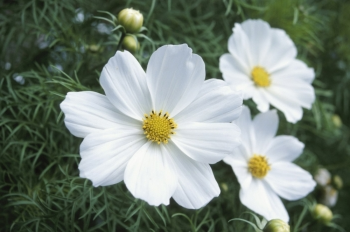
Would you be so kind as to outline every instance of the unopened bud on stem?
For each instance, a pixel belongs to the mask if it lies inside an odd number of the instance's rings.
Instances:
[[[131,53],[135,53],[140,48],[140,44],[138,42],[134,37],[130,35],[126,35],[123,39],[122,45],[124,48],[125,49],[131,52]]]
[[[321,204],[317,204],[313,209],[312,213],[313,217],[324,224],[327,224],[332,220],[333,216],[332,211],[326,206]]]
[[[282,220],[278,219],[271,219],[266,225],[263,230],[263,232],[290,232],[290,227],[287,223]]]
[[[124,27],[127,33],[134,33],[138,32],[141,28],[143,24],[143,16],[139,11],[129,8],[121,10],[118,15],[118,20],[121,26],[122,25]]]

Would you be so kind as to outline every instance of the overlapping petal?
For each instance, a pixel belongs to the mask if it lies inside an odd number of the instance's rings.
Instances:
[[[241,26],[249,41],[249,45],[251,54],[252,64],[255,65],[259,65],[263,64],[266,59],[270,54],[269,50],[271,46],[271,38],[273,35],[269,24],[259,19],[257,20],[250,20],[252,19],[244,21],[241,25]]]
[[[254,150],[253,152],[257,154],[264,154],[266,148],[269,144],[276,134],[278,127],[279,120],[278,117],[277,113],[274,109],[265,113],[261,113],[256,116],[255,117],[252,123],[255,136],[255,143]]]
[[[141,129],[130,127],[119,127],[115,128],[103,130],[93,133],[92,133],[85,137],[80,147],[80,154],[82,159],[79,165],[80,175],[81,177],[90,179],[95,187],[109,185],[117,183],[123,180],[125,168],[127,164],[136,151],[146,143],[147,141]]]
[[[258,179],[253,178],[248,188],[241,188],[240,193],[240,199],[243,204],[255,212],[260,214],[268,220],[275,219],[277,218],[287,222],[289,221],[289,216],[281,200],[268,184]]]
[[[236,67],[240,67],[241,70],[244,70],[245,73],[250,73],[253,63],[251,56],[251,50],[249,42],[249,39],[244,30],[241,26],[240,24],[236,23],[233,29],[233,33],[230,37],[228,43],[228,49],[230,53],[233,57],[236,63]]]
[[[166,146],[171,150],[173,155],[173,159],[177,172],[178,180],[178,184],[176,190],[173,195],[174,200],[180,205],[186,208],[193,209],[197,209],[202,207],[206,205],[212,198],[217,197],[220,193],[220,189],[216,181],[212,171],[209,164],[195,161],[190,158],[177,148],[177,146],[171,142]]]
[[[154,110],[158,111],[162,110],[169,113],[173,117],[191,103],[197,96],[203,84],[205,76],[205,66],[201,57],[192,53],[192,50],[185,44],[183,45],[170,45],[161,47],[153,53],[147,67],[147,82],[152,98]]]
[[[272,28],[270,32],[271,36],[270,46],[265,58],[262,61],[261,65],[266,68],[266,69],[270,74],[280,69],[288,66],[295,58],[297,54],[296,48],[293,42],[284,30]]]
[[[288,200],[297,200],[304,197],[311,192],[314,188],[316,184],[311,175],[307,172],[296,165],[292,163],[284,162],[278,162],[272,164],[271,169],[265,179],[269,184],[275,193],[276,193],[280,196]]]
[[[128,163],[125,171],[124,180],[127,187],[134,197],[142,199],[146,201],[151,205],[157,206],[161,204],[168,205],[171,196],[172,196],[176,189],[178,181],[177,173],[171,157],[173,156],[172,152],[162,144],[159,145],[156,143],[149,141],[134,154]]]
[[[106,96],[95,92],[87,91],[82,92],[69,92],[66,97],[64,101],[60,105],[60,106],[65,116],[64,122],[69,131],[75,136],[84,138],[91,133],[110,128],[114,128],[122,125],[137,126],[141,125],[140,122],[133,119],[119,112],[111,103]]]
[[[243,146],[239,146],[238,148],[234,149],[233,153],[227,156],[223,159],[225,163],[229,164],[232,168],[236,176],[241,187],[241,188],[245,188],[249,187],[251,182],[253,178],[251,174],[248,170],[248,164],[249,158]]]
[[[239,134],[240,136],[240,129],[233,123],[184,123],[180,124],[176,130],[176,134],[171,137],[171,139],[179,148],[182,151],[188,156],[193,159],[199,162],[210,163],[215,163],[223,159],[227,155],[231,153],[235,147],[237,147],[240,143]]]
[[[315,73],[313,68],[309,68],[305,63],[299,60],[295,59],[293,61],[289,63],[289,65],[284,68],[278,70],[271,73],[271,77],[274,81],[276,83],[287,84],[285,83],[289,84],[288,82],[296,77],[303,80],[307,83],[311,84],[315,77]]]
[[[237,119],[241,112],[242,99],[240,92],[234,92],[224,81],[215,79],[212,79],[205,81],[196,99],[188,106],[173,118],[177,123],[186,122],[208,122],[212,123],[221,122],[230,122]]]
[[[142,120],[144,114],[149,113],[152,108],[152,104],[150,95],[146,80],[146,74],[138,62],[132,54],[127,51],[122,52],[118,51],[108,62],[103,69],[100,78],[100,83],[104,90],[108,99],[119,111],[135,119]]]
[[[299,141],[299,140],[292,136],[278,136],[272,139],[272,140],[266,148],[266,150],[262,153],[267,155],[270,162],[275,163],[273,162],[284,161],[291,162],[300,156],[304,148],[304,144]]]

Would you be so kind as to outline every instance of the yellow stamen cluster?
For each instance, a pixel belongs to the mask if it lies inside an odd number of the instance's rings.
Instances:
[[[162,114],[162,110],[158,113],[152,110],[151,114],[149,115],[145,114],[145,118],[143,121],[143,127],[144,133],[149,140],[156,142],[159,144],[162,142],[162,143],[167,144],[169,139],[170,139],[170,135],[175,134],[174,130],[177,126],[173,119],[169,118],[169,114],[167,113]]]
[[[268,72],[263,68],[258,66],[256,68],[255,66],[251,73],[252,78],[254,82],[257,86],[263,87],[267,87],[270,86],[271,82]]]
[[[248,169],[251,174],[255,177],[257,178],[261,178],[265,177],[268,172],[271,168],[269,164],[268,163],[267,159],[265,156],[259,155],[254,154],[250,159],[248,163]]]

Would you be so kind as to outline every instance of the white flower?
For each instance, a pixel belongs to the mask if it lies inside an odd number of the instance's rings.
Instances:
[[[313,69],[306,66],[302,61],[295,59],[297,52],[296,48],[292,41],[284,31],[280,29],[270,28],[269,24],[261,20],[248,20],[240,24],[236,23],[233,29],[233,35],[229,38],[228,47],[230,54],[225,54],[220,57],[220,69],[223,74],[223,78],[235,89],[242,90],[244,94],[244,99],[252,98],[261,112],[266,112],[269,108],[269,103],[283,112],[288,121],[294,123],[302,118],[302,107],[310,109],[315,97],[314,90],[311,84],[315,75]]]
[[[288,214],[281,200],[278,196],[288,200],[296,200],[305,196],[314,189],[316,184],[313,180],[311,175],[307,172],[291,162],[301,154],[305,145],[294,137],[282,135],[275,137],[278,126],[278,117],[276,111],[274,110],[259,114],[252,122],[249,109],[244,106],[240,118],[236,121],[242,132],[242,144],[223,160],[231,166],[241,186],[240,193],[240,199],[243,204],[252,210],[262,215],[268,220],[278,218],[288,222],[289,218]]]
[[[186,45],[168,45],[160,48],[151,55],[146,74],[135,58],[128,52],[118,52],[109,61],[102,71],[100,82],[107,96],[92,92],[69,92],[60,107],[65,115],[65,124],[73,135],[84,138],[80,148],[81,161],[79,165],[80,176],[91,180],[94,186],[103,186],[115,184],[123,180],[129,190],[136,198],[140,198],[152,205],[168,204],[171,196],[177,203],[187,208],[199,208],[205,205],[214,197],[219,195],[220,191],[209,164],[219,162],[240,143],[240,130],[236,125],[229,122],[237,118],[241,112],[242,98],[222,80],[205,80],[205,66],[201,57],[192,53],[191,49]]]

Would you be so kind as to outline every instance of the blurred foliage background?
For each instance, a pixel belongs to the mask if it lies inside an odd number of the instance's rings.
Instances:
[[[116,16],[120,10],[129,7],[139,10],[143,13],[146,30],[136,35],[141,45],[140,49],[135,55],[144,68],[152,52],[161,45],[186,43],[205,60],[207,78],[222,78],[218,67],[220,55],[227,53],[227,42],[235,22],[241,22],[250,18],[260,18],[270,23],[272,27],[284,29],[298,47],[298,57],[316,70],[315,87],[317,98],[311,111],[305,110],[303,119],[296,124],[287,123],[282,113],[280,119],[279,134],[293,135],[306,144],[305,152],[295,163],[314,174],[319,167],[327,168],[333,175],[339,175],[344,183],[339,193],[337,204],[330,209],[338,216],[333,222],[350,232],[350,128],[350,2],[345,0],[165,0],[120,0],[116,1],[82,0],[0,0],[0,206],[0,231],[255,231],[249,224],[239,221],[228,221],[234,218],[240,218],[254,222],[253,215],[247,214],[249,210],[240,204],[238,196],[239,186],[231,168],[222,161],[212,166],[217,180],[221,187],[221,195],[199,210],[188,210],[179,206],[172,200],[169,206],[153,207],[140,200],[135,200],[122,182],[113,186],[93,188],[90,181],[79,178],[77,166],[80,160],[79,147],[82,140],[71,135],[65,127],[59,105],[68,91],[92,90],[103,93],[98,81],[102,68],[116,51],[121,35],[121,30],[114,30],[113,18],[102,10]],[[291,217],[291,231],[340,231],[314,222],[307,208],[307,200],[285,203]],[[308,202],[320,199],[317,190],[307,198]],[[255,109],[254,103],[248,101],[244,103]]]

